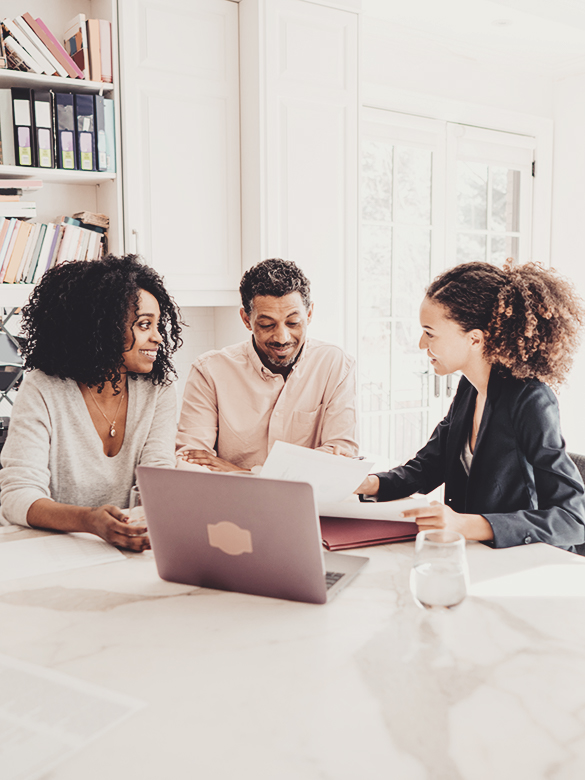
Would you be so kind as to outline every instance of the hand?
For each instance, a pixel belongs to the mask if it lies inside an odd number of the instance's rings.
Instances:
[[[138,552],[151,549],[150,540],[145,534],[147,530],[146,526],[128,524],[128,517],[121,509],[112,505],[105,505],[89,510],[84,522],[84,530],[97,535],[114,546]]]
[[[466,539],[484,541],[493,539],[493,531],[487,520],[482,515],[462,514],[456,512],[449,507],[434,500],[429,506],[421,507],[405,510],[401,515],[407,520],[413,520],[418,526],[420,531],[436,529],[444,529],[461,533]]]
[[[356,494],[361,494],[374,496],[378,494],[380,483],[379,478],[375,475],[368,475],[366,478],[354,492]]]
[[[331,454],[342,456],[349,458],[355,458],[354,453],[340,445],[336,444],[332,445]]]
[[[179,455],[187,462],[205,466],[212,471],[221,472],[245,472],[250,470],[241,468],[229,462],[222,459],[210,452],[203,450],[186,450]]]

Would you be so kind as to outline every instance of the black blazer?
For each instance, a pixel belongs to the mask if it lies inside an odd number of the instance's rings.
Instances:
[[[494,532],[493,547],[504,547],[533,542],[544,542],[571,551],[585,540],[585,502],[583,482],[576,467],[565,451],[560,425],[557,400],[549,387],[536,380],[523,381],[502,376],[497,369],[492,369],[488,386],[487,398],[468,477],[459,458],[465,441],[471,429],[477,391],[465,377],[461,378],[456,395],[447,415],[435,429],[428,443],[406,464],[376,476],[380,478],[379,501],[398,499],[416,492],[426,494],[445,483],[445,503],[457,512],[484,515]]]

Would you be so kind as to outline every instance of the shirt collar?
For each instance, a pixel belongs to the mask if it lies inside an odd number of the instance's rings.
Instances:
[[[280,374],[273,372],[263,364],[254,347],[254,338],[252,333],[246,345],[247,356],[257,373],[265,380],[272,378],[280,377],[285,378]],[[300,364],[306,359],[306,355],[309,344],[309,339],[306,339],[299,355],[289,375],[289,377],[297,370]]]

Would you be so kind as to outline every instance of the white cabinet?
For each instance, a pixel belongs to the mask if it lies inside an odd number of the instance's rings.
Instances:
[[[53,221],[59,216],[86,210],[110,216],[109,247],[113,253],[123,252],[123,237],[120,232],[123,212],[122,205],[121,178],[112,173],[88,172],[0,165],[0,178],[32,177],[44,180],[44,187],[24,199],[36,201],[37,207],[36,221]],[[93,0],[89,2],[54,2],[50,3],[28,0],[10,0],[2,4],[2,17],[12,18],[27,11],[35,17],[40,16],[58,39],[66,28],[69,21],[78,13],[85,13],[88,18],[103,18],[112,22],[114,69],[114,84],[87,82],[77,79],[52,77],[0,69],[0,89],[20,86],[30,88],[48,88],[58,91],[87,92],[102,92],[115,101],[116,116],[120,116],[117,86],[117,40],[116,33],[117,3],[113,0]],[[0,289],[0,308],[11,308],[26,303],[32,285],[15,285],[1,284]]]
[[[340,344],[355,352],[355,312],[357,262],[358,90],[358,15],[354,12],[298,0],[240,0],[240,28],[242,125],[242,177],[243,263],[246,268],[263,259],[276,256],[295,261],[310,278],[315,306],[311,335]]]
[[[137,252],[162,275],[181,306],[238,304],[237,290],[241,274],[238,35],[238,4],[225,0],[124,0],[120,5],[122,121],[126,250]]]

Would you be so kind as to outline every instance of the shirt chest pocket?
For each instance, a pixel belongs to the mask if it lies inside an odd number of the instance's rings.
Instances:
[[[317,409],[309,412],[305,411],[295,410],[292,415],[292,438],[294,438],[294,443],[313,448],[320,445],[322,422],[322,404]]]

